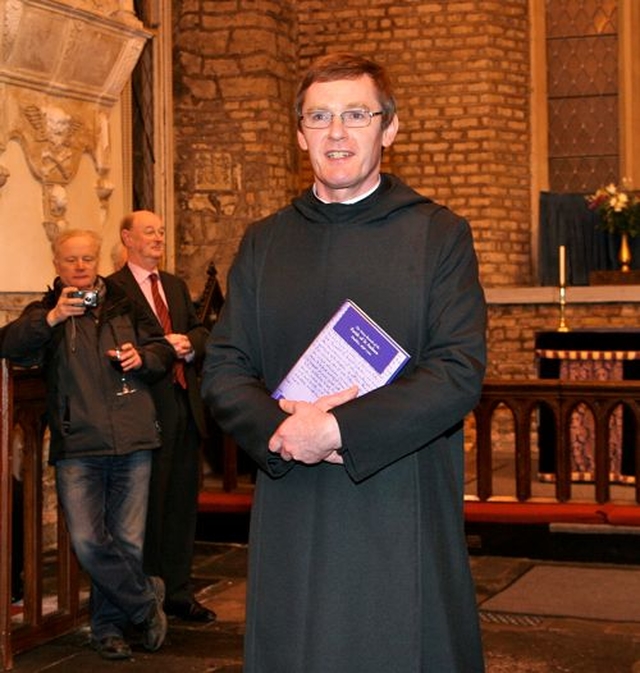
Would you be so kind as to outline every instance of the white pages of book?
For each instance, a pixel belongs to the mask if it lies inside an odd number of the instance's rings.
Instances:
[[[384,385],[394,378],[409,358],[409,354],[388,334],[353,302],[347,299],[320,332],[272,394],[273,398],[314,402],[319,397],[346,389],[356,384],[361,395]]]

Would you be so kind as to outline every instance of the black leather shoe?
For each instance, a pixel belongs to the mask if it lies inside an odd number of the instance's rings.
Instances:
[[[180,619],[186,621],[204,623],[211,623],[217,620],[217,614],[212,610],[206,607],[194,599],[193,601],[165,601],[164,608],[166,614]]]
[[[97,640],[93,640],[91,644],[94,649],[105,659],[114,660],[128,659],[132,657],[132,651],[130,647],[123,638],[116,636],[112,636]]]

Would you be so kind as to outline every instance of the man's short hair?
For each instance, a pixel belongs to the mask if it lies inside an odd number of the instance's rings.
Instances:
[[[135,212],[130,212],[122,218],[120,225],[120,233],[124,230],[131,230],[133,226]]]
[[[149,210],[142,209],[140,210],[132,211],[123,217],[120,223],[120,239],[124,246],[124,242],[122,235],[124,230],[131,231],[134,225],[136,218],[150,216],[156,219],[161,220],[160,216]]]
[[[96,250],[99,255],[102,243],[102,238],[100,234],[94,230],[88,229],[82,229],[76,228],[74,229],[65,229],[54,238],[51,244],[51,247],[54,258],[57,258],[61,245],[72,238],[79,237],[86,237],[92,239],[96,246]]]
[[[311,85],[317,82],[329,82],[346,79],[356,79],[364,75],[371,77],[377,90],[380,104],[383,112],[382,121],[382,129],[386,128],[391,122],[396,112],[396,104],[388,74],[382,66],[365,57],[348,52],[334,52],[320,57],[313,62],[300,82],[295,99],[295,108],[299,125],[305,96],[307,91]]]

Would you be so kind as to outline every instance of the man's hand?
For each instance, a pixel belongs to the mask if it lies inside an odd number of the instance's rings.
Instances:
[[[118,359],[121,365],[122,371],[138,370],[142,365],[142,357],[131,342],[126,342],[119,347],[119,355]],[[116,349],[111,349],[106,352],[107,356],[111,358],[116,357]]]
[[[356,397],[358,390],[357,386],[353,386],[341,392],[319,398],[315,403],[287,400],[279,400],[281,409],[291,415],[278,428],[269,441],[269,450],[280,455],[284,461],[295,460],[307,464],[314,464],[324,461],[335,463],[342,463],[342,457],[336,452],[342,445],[340,430],[337,421],[330,410]]]
[[[51,327],[63,322],[72,316],[82,316],[85,312],[86,308],[81,298],[76,298],[68,296],[79,289],[73,286],[68,286],[63,289],[54,308],[49,311],[46,318],[49,325]]]
[[[173,346],[177,358],[181,359],[185,359],[193,353],[193,347],[188,337],[185,334],[172,333],[164,335],[166,339]]]

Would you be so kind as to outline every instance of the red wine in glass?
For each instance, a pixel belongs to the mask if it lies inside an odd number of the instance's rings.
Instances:
[[[118,373],[122,373],[122,365],[120,359],[120,351],[116,350],[115,356],[110,356],[109,361],[111,365]]]
[[[113,355],[107,355],[107,356],[112,367],[120,374],[121,388],[116,394],[119,396],[135,393],[136,389],[130,385],[125,372],[122,370],[121,357],[121,350],[117,347]]]

